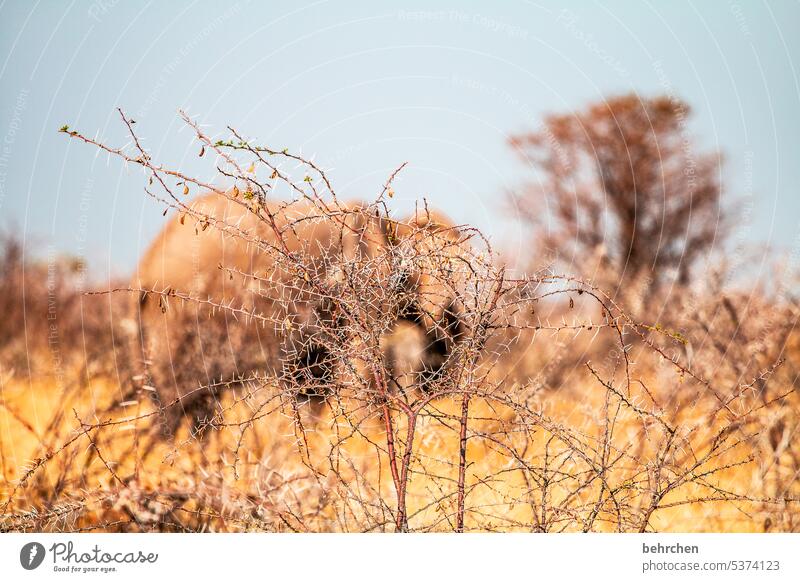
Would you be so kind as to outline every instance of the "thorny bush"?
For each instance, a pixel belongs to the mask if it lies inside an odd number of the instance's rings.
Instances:
[[[797,529],[797,452],[789,436],[798,424],[794,373],[776,378],[787,352],[765,334],[757,357],[730,363],[724,349],[717,349],[718,364],[698,358],[719,336],[716,329],[677,331],[633,319],[602,290],[583,280],[549,273],[512,277],[478,229],[450,224],[422,202],[410,218],[397,219],[391,211],[395,171],[372,202],[342,202],[322,168],[300,155],[255,145],[231,127],[229,139],[212,139],[190,116],[180,115],[196,135],[198,154],[214,161],[219,176],[213,184],[154,162],[135,132],[133,120],[119,112],[132,140],[127,147],[114,148],[64,126],[63,132],[144,171],[147,191],[193,237],[214,236],[247,249],[248,263],[200,265],[200,273],[227,284],[227,292],[209,285],[186,289],[134,283],[95,293],[105,296],[129,295],[134,313],[148,301],[169,340],[186,342],[168,355],[169,344],[146,343],[147,319],[128,312],[117,316],[117,332],[133,336],[131,356],[143,369],[106,383],[91,377],[57,403],[60,421],[46,430],[28,426],[37,443],[33,460],[0,489],[1,527],[8,531],[468,531],[651,531],[655,529]],[[171,378],[155,369],[190,349],[197,333],[229,345],[235,371],[186,358]],[[221,213],[189,201],[187,194],[204,193],[227,209]],[[308,224],[325,231],[327,244],[306,235]],[[714,304],[694,302],[690,309],[707,314]],[[781,317],[796,319],[796,306],[787,305]],[[554,373],[579,355],[584,363]],[[254,359],[243,356],[257,342]],[[11,422],[27,422],[19,410]],[[778,340],[785,346],[793,327]],[[715,514],[734,524],[714,523]],[[693,344],[695,363],[685,355]]]

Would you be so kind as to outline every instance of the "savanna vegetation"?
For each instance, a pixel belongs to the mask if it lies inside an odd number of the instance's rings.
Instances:
[[[62,256],[24,256],[17,237],[5,237],[0,261],[0,527],[4,531],[529,531],[534,532],[799,531],[800,374],[796,264],[773,257],[774,275],[753,281],[744,249],[729,242],[736,216],[735,184],[725,187],[720,152],[698,152],[689,129],[690,107],[674,98],[626,95],[546,118],[538,130],[516,136],[510,145],[530,169],[530,180],[509,193],[508,206],[530,226],[530,256],[503,257],[475,227],[453,224],[423,199],[411,216],[397,216],[392,207],[396,170],[370,201],[355,203],[340,196],[322,168],[303,156],[253,143],[233,128],[212,138],[184,113],[199,153],[218,174],[212,183],[159,163],[140,145],[133,121],[120,110],[131,144],[119,149],[64,125],[62,133],[142,171],[146,194],[162,202],[167,227],[131,280],[89,286],[85,265]]]

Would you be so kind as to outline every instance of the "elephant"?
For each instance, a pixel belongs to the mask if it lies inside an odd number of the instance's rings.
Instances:
[[[136,329],[132,358],[141,368],[140,376],[166,412],[163,432],[174,433],[185,416],[196,429],[212,415],[220,390],[240,383],[256,374],[277,379],[297,399],[321,403],[344,378],[374,391],[374,363],[379,362],[386,370],[385,390],[423,388],[440,376],[463,330],[458,303],[450,289],[433,275],[436,249],[458,239],[458,231],[443,215],[427,213],[396,221],[383,217],[371,206],[358,203],[330,204],[304,199],[288,203],[248,201],[236,190],[208,192],[188,204],[164,227],[141,258],[131,283]]]

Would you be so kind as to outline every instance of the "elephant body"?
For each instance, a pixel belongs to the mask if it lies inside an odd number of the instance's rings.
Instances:
[[[138,292],[134,307],[139,328],[132,357],[143,364],[146,382],[154,387],[162,406],[171,408],[169,427],[174,430],[182,417],[189,417],[195,427],[212,414],[219,390],[259,373],[291,388],[297,398],[323,398],[344,374],[369,387],[373,379],[366,362],[378,359],[388,366],[392,388],[412,387],[419,378],[429,378],[442,367],[455,334],[436,323],[454,316],[449,295],[411,265],[404,268],[393,251],[402,240],[416,254],[427,241],[415,219],[391,225],[356,204],[327,209],[316,203],[266,204],[256,213],[248,203],[228,193],[211,192],[189,204],[188,211],[170,221],[143,256],[131,285]],[[376,327],[375,353],[358,354],[361,344],[366,351],[372,330],[358,326],[365,321]],[[350,309],[337,308],[337,295],[352,297]],[[353,358],[345,361],[331,346],[345,346]]]

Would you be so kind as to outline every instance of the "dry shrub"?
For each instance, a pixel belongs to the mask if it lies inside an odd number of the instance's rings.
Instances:
[[[70,135],[141,167],[149,180],[148,192],[199,232],[211,228],[255,246],[288,278],[214,265],[237,282],[271,279],[230,301],[178,289],[118,287],[93,299],[146,293],[168,304],[166,310],[201,309],[210,317],[233,315],[240,326],[261,326],[277,338],[295,331],[287,318],[299,301],[325,311],[299,338],[324,347],[337,372],[315,386],[317,398],[308,398],[308,378],[297,358],[236,378],[203,383],[170,399],[156,386],[118,381],[113,375],[85,382],[67,398],[53,398],[48,380],[32,384],[28,391],[4,387],[3,454],[19,471],[4,480],[0,502],[3,529],[11,531],[586,531],[797,531],[797,453],[792,436],[797,424],[795,305],[787,298],[755,303],[709,294],[686,298],[675,310],[692,314],[692,327],[681,330],[633,319],[599,288],[578,279],[545,273],[532,277],[511,277],[477,229],[426,229],[430,210],[421,206],[415,220],[397,221],[389,211],[393,175],[373,202],[355,207],[341,203],[322,169],[297,155],[253,145],[232,129],[232,140],[213,141],[185,114],[204,154],[214,158],[226,190],[155,163],[141,146],[129,120],[120,112],[133,138],[131,149],[115,149],[65,128]],[[376,217],[390,241],[374,254],[311,256],[307,247],[289,253],[281,242],[297,223],[278,225],[275,199],[283,209],[303,201],[345,237],[349,224]],[[210,190],[247,209],[271,236],[265,237],[205,214],[185,202],[184,190]],[[197,392],[212,395],[209,414],[176,426],[173,439],[163,439],[153,427]],[[422,337],[442,358],[435,364],[406,347]],[[328,261],[325,273],[340,269],[337,278],[321,278],[311,261]]]
[[[637,315],[653,312],[653,304],[663,305],[664,293],[672,284],[687,285],[698,275],[696,266],[723,243],[730,230],[729,206],[721,180],[723,158],[719,152],[701,150],[690,131],[691,106],[673,95],[646,97],[634,92],[600,100],[575,111],[547,115],[540,129],[511,137],[510,144],[533,173],[533,179],[511,192],[515,210],[536,233],[537,254],[522,260],[539,263],[545,260],[596,281],[620,300],[634,293],[645,299],[650,310],[631,311]]]
[[[0,317],[0,353],[6,374],[17,372],[38,376],[57,369],[70,370],[77,366],[84,368],[83,374],[112,374],[124,364],[107,357],[108,351],[120,346],[122,336],[113,324],[114,314],[122,313],[122,303],[117,297],[96,301],[83,296],[87,283],[86,266],[79,258],[58,254],[52,249],[42,256],[30,250],[25,262],[23,240],[15,233],[0,234]],[[85,345],[71,346],[72,340],[83,337]]]

